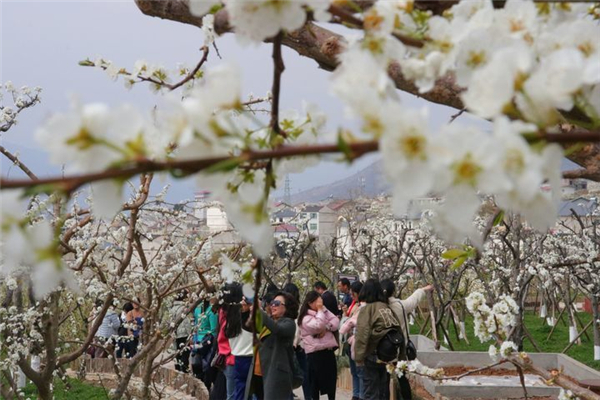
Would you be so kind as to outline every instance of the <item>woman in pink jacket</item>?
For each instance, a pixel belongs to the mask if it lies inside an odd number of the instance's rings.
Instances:
[[[312,398],[316,400],[320,398],[320,394],[326,394],[329,400],[335,400],[337,373],[336,358],[334,352],[337,348],[338,344],[333,332],[338,330],[340,320],[324,306],[321,296],[315,291],[308,292],[300,310],[300,314],[298,318],[298,324],[300,328],[304,349],[307,355],[307,366]]]

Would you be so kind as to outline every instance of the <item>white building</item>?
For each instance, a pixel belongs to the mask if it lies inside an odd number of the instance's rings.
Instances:
[[[323,206],[314,205],[310,205],[303,208],[300,213],[300,218],[302,221],[306,221],[304,229],[308,231],[309,234],[315,236],[319,236],[319,212]]]
[[[195,193],[194,198],[195,198],[194,213],[195,218],[201,223],[206,223],[207,215],[207,208],[209,200],[210,195],[210,191],[200,191]]]

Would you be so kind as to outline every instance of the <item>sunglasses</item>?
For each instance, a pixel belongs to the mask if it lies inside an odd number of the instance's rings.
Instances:
[[[285,306],[285,303],[282,302],[278,300],[275,300],[270,303],[271,308],[272,307],[277,307],[282,305]]]

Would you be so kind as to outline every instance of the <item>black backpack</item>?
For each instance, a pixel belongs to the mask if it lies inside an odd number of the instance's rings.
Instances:
[[[384,362],[392,362],[398,360],[401,354],[405,354],[405,341],[401,329],[397,328],[391,328],[379,341],[377,345],[377,358]]]

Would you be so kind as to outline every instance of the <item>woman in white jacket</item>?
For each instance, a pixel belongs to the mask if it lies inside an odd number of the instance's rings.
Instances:
[[[243,400],[246,392],[246,385],[253,357],[253,335],[251,330],[247,327],[246,322],[250,316],[250,304],[246,302],[243,297],[242,286],[238,283],[234,283],[229,286],[228,300],[231,302],[227,316],[227,324],[225,330],[225,335],[229,340],[231,353],[234,357],[234,388],[233,399],[238,400]]]

